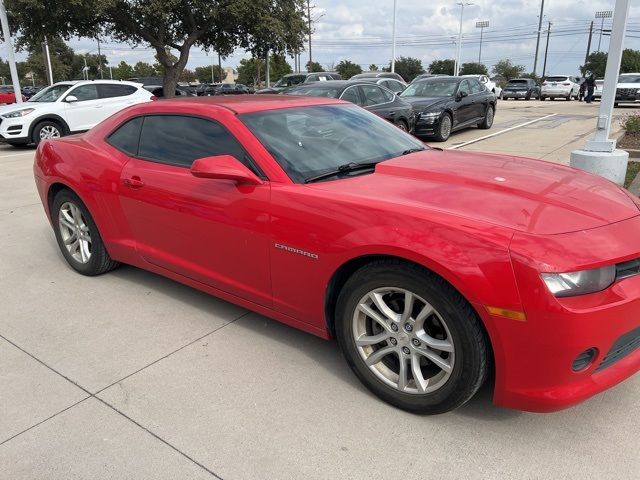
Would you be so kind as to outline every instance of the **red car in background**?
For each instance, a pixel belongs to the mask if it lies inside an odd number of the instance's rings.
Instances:
[[[0,87],[0,104],[9,104],[16,103],[16,97],[15,92],[13,86],[8,86],[4,85]],[[28,98],[21,94],[23,102]]]
[[[638,199],[604,179],[560,165],[506,155],[433,150],[378,117],[350,103],[324,98],[265,95],[176,99],[128,107],[82,135],[40,142],[34,165],[36,185],[63,255],[72,268],[84,275],[98,275],[125,263],[153,271],[319,336],[336,338],[351,369],[370,390],[391,404],[408,411],[434,414],[454,409],[469,400],[488,377],[495,377],[494,402],[508,407],[541,412],[569,407],[616,384],[640,370],[640,212]]]

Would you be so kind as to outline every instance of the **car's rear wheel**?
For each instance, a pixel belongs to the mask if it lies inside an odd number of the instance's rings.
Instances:
[[[483,121],[478,124],[479,129],[490,129],[494,122],[495,110],[493,106],[489,105],[487,108]]]
[[[399,408],[416,413],[437,414],[457,408],[470,399],[487,377],[489,353],[486,335],[476,314],[458,292],[441,278],[415,265],[393,260],[384,260],[370,263],[359,270],[346,282],[339,296],[336,311],[336,330],[338,342],[349,365],[365,386],[382,399]]]
[[[69,265],[81,274],[91,276],[99,275],[117,267],[119,263],[111,259],[106,249],[93,219],[86,207],[79,197],[69,190],[62,190],[55,196],[52,204],[51,215],[57,242],[62,253]]]
[[[43,139],[59,138],[64,135],[64,130],[61,125],[56,122],[48,120],[46,120],[37,124],[33,130],[32,137],[32,142],[37,146]]]
[[[450,136],[452,129],[452,118],[450,114],[444,113],[441,118],[435,135],[433,140],[440,141],[446,141]]]

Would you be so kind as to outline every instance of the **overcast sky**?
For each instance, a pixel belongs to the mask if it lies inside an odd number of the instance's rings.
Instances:
[[[388,64],[391,54],[393,0],[315,0],[315,30],[312,40],[313,59],[327,68],[343,59],[347,59],[362,65],[364,69],[373,63],[380,66]],[[482,61],[490,67],[499,59],[508,58],[532,71],[535,51],[538,16],[540,12],[540,0],[476,0],[464,9],[462,62],[478,61],[480,30],[475,27],[478,20],[488,20],[491,25],[484,30]],[[425,70],[433,59],[454,58],[455,45],[453,41],[458,35],[460,11],[457,1],[398,0],[397,21],[397,55],[417,57],[422,60]],[[546,0],[538,69],[541,74],[548,21],[552,22],[547,74],[575,74],[584,61],[587,45],[589,24],[597,11],[613,10],[615,0]],[[143,46],[133,49],[129,46],[106,41],[102,46],[102,53],[106,54],[112,66],[123,60],[132,63],[139,61],[154,62],[154,51]],[[624,47],[640,49],[640,0],[632,0],[629,29]],[[210,64],[211,58],[200,50],[193,48],[187,68]],[[83,39],[74,39],[69,44],[80,53],[97,51],[96,42]],[[223,61],[223,66],[236,66],[241,59],[248,56],[245,52],[239,51]],[[600,39],[600,20],[595,20],[591,51],[597,50]],[[606,51],[608,47],[608,37],[603,35],[601,50]],[[302,53],[303,65],[308,59],[308,50]],[[610,28],[610,19],[605,21],[605,29]]]

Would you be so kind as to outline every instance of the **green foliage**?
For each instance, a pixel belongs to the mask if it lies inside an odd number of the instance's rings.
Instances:
[[[122,60],[116,67],[112,69],[113,77],[115,79],[122,80],[126,80],[132,78],[136,76],[133,67]]]
[[[283,76],[287,74],[293,73],[293,69],[286,60],[285,55],[274,54],[270,56],[270,80],[273,84]]]
[[[623,127],[627,133],[634,134],[640,134],[640,115],[631,115],[624,119],[623,123]]]
[[[640,72],[640,50],[624,49],[623,51],[621,64],[620,73],[631,73]]]
[[[134,72],[134,77],[152,77],[157,76],[160,74],[153,65],[145,62],[140,61],[135,64],[133,68]]]
[[[451,59],[447,59],[443,60],[435,60],[431,62],[428,69],[430,74],[435,74],[454,75],[455,71],[455,60]]]
[[[460,70],[460,75],[488,75],[488,70],[485,64],[475,62],[471,62],[467,63],[462,63]]]
[[[195,72],[192,70],[185,68],[181,73],[179,77],[179,81],[188,83],[195,82],[196,78],[197,78]]]
[[[521,75],[521,78],[528,78],[532,79],[538,84],[540,84],[542,79],[541,77],[536,74],[535,74],[532,72],[528,73],[525,73]]]
[[[584,65],[579,68],[583,76],[588,72],[593,72],[596,78],[603,78],[605,74],[607,59],[607,53],[603,52],[593,52],[587,57],[587,61]]]
[[[226,75],[223,69],[218,65],[213,65],[213,80],[212,77],[212,66],[203,66],[195,68],[195,75],[199,82],[204,83],[221,83]]]
[[[421,62],[418,58],[408,57],[404,57],[402,56],[396,59],[395,66],[395,73],[398,73],[405,81],[410,82],[419,74],[424,73],[424,69]],[[389,67],[384,70],[390,71],[390,64]]]
[[[371,72],[375,72],[379,70],[378,66],[375,64],[371,64],[369,67],[369,71]]]
[[[343,79],[348,79],[357,74],[362,73],[362,68],[358,65],[348,60],[341,60],[335,68],[335,71],[341,75]]]
[[[493,73],[504,78],[504,79],[508,81],[517,78],[521,77],[525,71],[525,67],[521,65],[516,65],[512,63],[510,59],[504,59],[496,63],[493,67]]]
[[[259,85],[266,81],[266,65],[264,60],[259,60],[255,58],[241,60],[237,69],[238,73],[237,83],[248,85]],[[292,72],[292,68],[288,63],[284,55],[272,55],[270,58],[270,79],[273,84],[283,76]]]
[[[322,72],[325,70],[324,69],[320,63],[316,62],[307,62],[306,66],[307,72]]]

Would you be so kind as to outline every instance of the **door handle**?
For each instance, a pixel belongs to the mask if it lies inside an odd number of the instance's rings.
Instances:
[[[125,178],[123,181],[124,185],[130,188],[136,189],[144,186],[144,182],[138,177],[134,176],[130,178]]]

